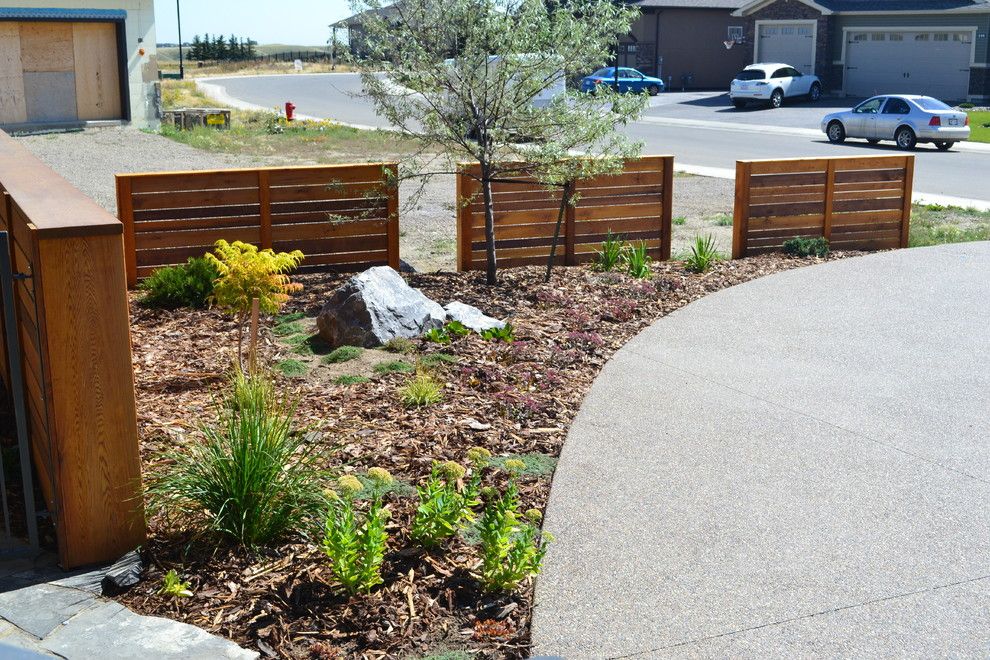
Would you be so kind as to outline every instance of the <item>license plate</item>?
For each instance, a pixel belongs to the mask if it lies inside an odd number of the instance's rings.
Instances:
[[[958,125],[958,120],[953,118],[950,118],[949,121],[949,125],[955,126]]]

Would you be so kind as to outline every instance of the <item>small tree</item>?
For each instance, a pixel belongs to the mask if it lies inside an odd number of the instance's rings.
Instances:
[[[639,115],[647,102],[644,95],[619,95],[607,88],[594,95],[571,90],[547,97],[546,91],[594,70],[609,60],[617,35],[627,33],[637,11],[621,3],[598,0],[399,0],[382,12],[381,0],[356,0],[354,10],[364,13],[362,39],[368,54],[363,73],[364,88],[382,117],[421,141],[425,153],[438,150],[455,162],[465,160],[479,164],[487,253],[487,282],[495,284],[497,271],[492,184],[519,175],[527,175],[548,186],[564,188],[563,203],[568,204],[573,180],[620,170],[624,160],[639,155],[639,146],[614,130]],[[405,167],[401,177],[424,177],[451,168],[426,161]],[[579,149],[585,158],[572,157]]]
[[[244,325],[250,316],[254,300],[258,299],[260,311],[266,313],[277,313],[288,300],[291,294],[302,289],[302,285],[291,282],[288,273],[297,268],[305,256],[298,249],[290,253],[276,253],[269,249],[259,250],[256,246],[238,241],[231,243],[220,239],[215,245],[215,253],[209,253],[205,256],[214,264],[219,274],[214,286],[213,301],[217,307],[234,315],[238,324],[238,361],[242,361]],[[253,367],[255,361],[253,354],[249,362]]]

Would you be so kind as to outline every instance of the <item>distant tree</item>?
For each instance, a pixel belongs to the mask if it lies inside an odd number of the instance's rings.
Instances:
[[[195,60],[204,60],[202,52],[203,48],[203,43],[199,36],[200,35],[195,35],[192,41],[189,53],[189,58]]]
[[[624,3],[601,0],[401,0],[390,5],[386,16],[381,0],[358,0],[354,13],[365,11],[362,42],[368,53],[362,72],[363,85],[381,116],[421,142],[424,155],[440,152],[448,161],[425,160],[411,168],[406,164],[400,177],[424,177],[448,170],[458,161],[477,162],[480,172],[481,204],[484,209],[488,284],[496,283],[496,258],[492,183],[520,176],[530,177],[549,187],[563,189],[558,228],[577,179],[620,171],[626,159],[638,156],[640,147],[615,129],[639,116],[647,102],[645,95],[617,94],[605,85],[598,95],[567,90],[542,103],[535,103],[549,88],[594,70],[608,61],[617,34],[626,34],[638,12]],[[587,157],[572,157],[577,150]]]
[[[218,35],[214,38],[213,45],[212,59],[219,61],[227,60],[227,52],[226,41],[223,36]]]
[[[227,60],[236,61],[242,59],[239,39],[233,34],[229,38],[227,44]]]
[[[259,43],[248,37],[246,44],[246,59],[255,59],[257,55],[256,47]]]

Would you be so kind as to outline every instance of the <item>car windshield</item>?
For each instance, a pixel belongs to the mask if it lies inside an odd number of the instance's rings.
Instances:
[[[746,81],[764,80],[766,78],[766,74],[763,70],[755,69],[746,69],[735,76],[735,80]]]
[[[610,68],[603,68],[593,73],[591,77],[610,77],[614,76],[614,71]]]
[[[912,99],[918,106],[925,110],[932,110],[936,111],[951,110],[950,106],[936,99],[927,97],[918,98]]]

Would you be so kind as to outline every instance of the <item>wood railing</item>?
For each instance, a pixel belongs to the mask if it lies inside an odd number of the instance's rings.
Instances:
[[[825,237],[836,250],[873,250],[907,247],[911,209],[914,155],[737,161],[733,240],[733,258],[780,250],[784,241],[796,237]]]
[[[571,265],[591,261],[609,232],[631,242],[644,241],[654,259],[665,260],[670,258],[673,156],[649,156],[627,162],[621,173],[576,180],[577,203],[567,207],[556,254],[556,263]],[[510,181],[493,182],[495,240],[499,267],[509,267],[546,263],[557,222],[562,193],[562,188],[549,188],[525,176],[499,177]],[[485,268],[485,212],[481,197],[480,170],[477,165],[462,165],[457,178],[457,266],[460,271]]]
[[[397,164],[391,163],[131,174],[117,175],[118,216],[124,226],[128,286],[132,286],[158,268],[183,263],[190,257],[201,256],[212,249],[217,239],[238,240],[281,251],[301,250],[306,256],[301,270],[359,270],[379,264],[399,268]]]
[[[11,261],[20,277],[15,282],[16,320],[22,354],[22,365],[16,365],[4,351],[3,376],[10,392],[10,368],[21,368],[32,457],[46,503],[55,521],[61,565],[66,568],[113,560],[145,541],[139,450],[121,224],[4,133],[0,132],[0,226],[10,233]]]

